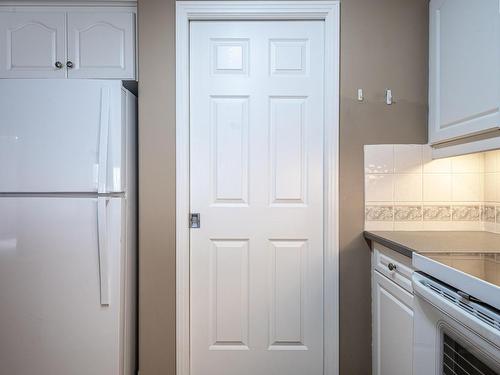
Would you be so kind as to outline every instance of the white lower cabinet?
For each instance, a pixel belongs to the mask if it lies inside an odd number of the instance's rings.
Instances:
[[[413,294],[404,289],[372,267],[372,327],[373,375],[412,375],[413,341]]]

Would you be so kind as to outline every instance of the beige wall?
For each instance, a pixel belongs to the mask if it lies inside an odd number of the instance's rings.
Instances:
[[[175,63],[174,42],[175,28],[174,21],[175,9],[173,0],[140,0],[138,15],[139,57],[139,226],[139,359],[141,375],[166,375],[175,374]]]
[[[379,143],[424,143],[427,139],[426,125],[427,107],[427,28],[428,0],[343,0],[341,4],[341,98],[340,121],[340,309],[340,356],[341,374],[350,375],[370,374],[371,365],[370,359],[365,357],[371,352],[370,287],[370,257],[367,245],[361,235],[364,220],[363,195],[364,174],[363,167],[363,145]],[[397,102],[389,107],[383,103],[384,88],[391,88]],[[365,88],[366,103],[360,104],[355,100],[357,87]]]
[[[368,375],[371,369],[370,282],[370,260],[368,248],[361,235],[363,228],[363,145],[373,143],[418,143],[426,141],[427,55],[427,14],[428,0],[341,0],[341,84],[340,153],[340,277],[341,375]],[[170,375],[175,373],[175,117],[174,0],[139,0],[139,46],[140,80],[139,84],[140,204],[140,362],[141,375]],[[396,101],[393,106],[383,105],[383,92],[386,87],[393,89]],[[366,100],[362,105],[355,101],[357,87],[364,88]]]

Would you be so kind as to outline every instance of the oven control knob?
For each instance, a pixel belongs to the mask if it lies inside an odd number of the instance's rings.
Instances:
[[[397,270],[395,269],[397,268],[395,264],[391,263],[388,264],[388,269],[391,271]]]

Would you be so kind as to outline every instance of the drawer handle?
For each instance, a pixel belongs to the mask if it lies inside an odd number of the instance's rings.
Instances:
[[[391,263],[388,264],[388,268],[391,272],[392,271],[396,270],[397,266],[395,264]]]

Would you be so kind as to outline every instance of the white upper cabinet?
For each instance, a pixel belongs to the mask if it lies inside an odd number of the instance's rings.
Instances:
[[[63,65],[66,61],[66,16],[64,12],[22,12],[16,13],[0,12],[0,78],[64,78],[66,73]]]
[[[0,78],[59,78],[134,79],[136,70],[135,43],[135,7],[124,7],[116,8],[104,7],[82,8],[47,7],[38,7],[0,8]]]
[[[129,12],[69,12],[68,17],[68,77],[73,78],[111,78],[132,79],[135,75],[135,51],[134,14]]]
[[[430,0],[430,64],[429,111],[429,140],[431,144],[436,144],[494,130],[500,129],[500,16],[498,0],[483,0],[479,1],[463,0]]]

